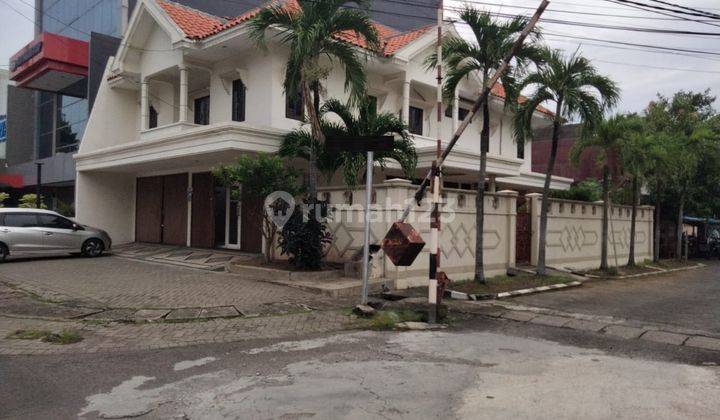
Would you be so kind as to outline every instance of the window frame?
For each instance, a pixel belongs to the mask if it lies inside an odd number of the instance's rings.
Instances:
[[[423,108],[410,105],[408,109],[408,131],[412,134],[423,136],[424,134],[424,110]],[[413,116],[416,116],[419,115],[419,121],[413,121]],[[418,127],[414,126],[419,123],[419,127]],[[419,129],[419,132],[415,131]]]
[[[231,120],[237,122],[244,122],[246,118],[246,94],[247,88],[242,79],[235,79],[232,83],[231,113]]]
[[[194,103],[193,116],[193,120],[194,124],[201,125],[210,125],[210,95],[205,95],[203,96],[194,98],[193,105]],[[205,113],[201,114],[198,112],[201,108],[200,104],[206,104],[207,109]],[[201,119],[201,117],[205,117]]]
[[[304,108],[304,101],[301,93],[297,92],[295,99],[296,103],[291,102],[293,97],[287,93],[285,95],[285,114],[286,118],[295,120],[300,121],[305,121]]]

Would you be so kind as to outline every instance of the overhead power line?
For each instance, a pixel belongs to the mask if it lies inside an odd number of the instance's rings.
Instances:
[[[630,0],[614,0],[611,2],[618,3],[622,3],[635,5],[658,10],[666,11],[678,14],[683,14],[691,16],[701,17],[705,17],[720,20],[720,16],[711,13],[698,11],[686,11],[678,9],[671,8],[653,5],[636,1]]]
[[[682,9],[699,13],[702,13],[719,18],[720,18],[720,14],[713,13],[711,12],[707,12],[703,10],[692,8],[678,4],[660,0],[649,0],[652,1],[652,2],[671,6],[681,9]]]

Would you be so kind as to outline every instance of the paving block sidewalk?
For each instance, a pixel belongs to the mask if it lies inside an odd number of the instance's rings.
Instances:
[[[147,350],[200,344],[232,342],[256,339],[266,339],[290,337],[343,330],[352,327],[355,318],[344,311],[313,311],[300,313],[250,318],[214,319],[202,322],[129,324],[121,323],[95,324],[76,321],[51,321],[0,317],[0,355],[83,353],[91,353],[107,351]],[[74,344],[62,345],[45,343],[39,340],[27,340],[8,338],[8,335],[18,330],[46,330],[54,332],[65,330],[77,330],[83,337],[83,341]]]

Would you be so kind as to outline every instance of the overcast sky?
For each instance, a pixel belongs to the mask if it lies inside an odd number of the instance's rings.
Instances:
[[[577,36],[595,39],[713,52],[717,55],[690,54],[680,55],[664,52],[646,52],[647,48],[623,46],[632,50],[603,47],[603,42],[572,39],[554,35],[547,35],[546,40],[551,46],[571,52],[580,47],[583,54],[593,59],[600,71],[616,80],[622,89],[622,99],[618,111],[641,111],[658,92],[667,95],[681,89],[698,91],[710,88],[715,95],[720,95],[720,36],[703,36],[647,33],[584,27],[542,22],[541,27],[547,33]],[[685,21],[612,3],[606,0],[553,0],[543,18],[597,24],[644,28],[654,28],[701,32],[720,33],[720,22],[709,24]],[[11,55],[33,38],[33,0],[0,0],[0,65],[6,69]],[[537,6],[541,0],[469,0],[473,5],[494,12],[518,14],[531,14],[532,10],[522,9]],[[671,2],[720,14],[720,0],[665,0]],[[462,1],[445,1],[449,8],[463,5]],[[631,16],[631,18],[578,14],[574,12],[609,15]],[[720,108],[719,100],[715,109]]]

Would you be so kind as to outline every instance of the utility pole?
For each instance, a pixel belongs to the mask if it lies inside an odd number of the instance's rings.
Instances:
[[[43,162],[36,162],[37,173],[36,180],[36,208],[40,209],[42,202],[41,198],[42,186],[42,168]]]
[[[428,313],[428,322],[432,323],[437,320],[437,307],[439,303],[438,294],[438,270],[440,266],[440,247],[439,240],[441,228],[440,221],[441,191],[441,169],[438,163],[441,159],[442,151],[441,128],[443,113],[443,103],[442,84],[443,80],[442,69],[442,48],[443,26],[443,0],[438,0],[437,7],[437,52],[437,85],[436,144],[436,158],[432,164],[432,205],[430,226],[431,230],[430,241],[428,299],[429,306]]]

